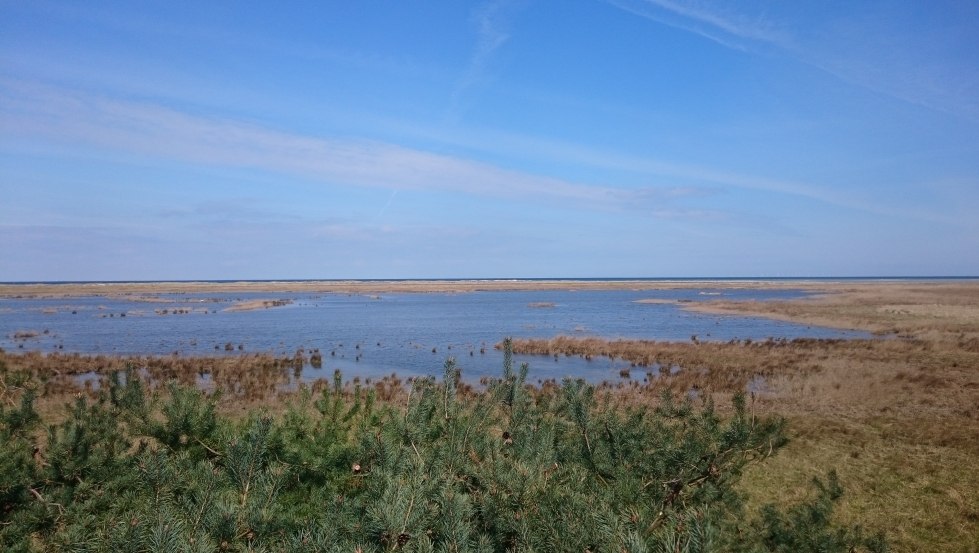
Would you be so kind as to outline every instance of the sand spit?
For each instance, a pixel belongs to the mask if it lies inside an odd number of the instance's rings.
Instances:
[[[703,313],[749,315],[813,325],[870,331],[881,335],[894,334],[919,338],[933,338],[942,335],[952,335],[961,338],[979,338],[979,280],[949,283],[888,283],[875,286],[841,287],[838,291],[830,290],[807,299],[778,301],[742,301],[720,300],[681,304],[684,309]]]
[[[0,284],[0,297],[69,297],[86,296],[135,297],[142,301],[155,294],[260,292],[277,293],[339,293],[362,294],[427,292],[438,293],[484,291],[587,290],[639,290],[712,289],[800,289],[815,292],[831,292],[873,290],[883,287],[957,286],[963,284],[926,281],[872,280],[863,281],[801,280],[615,280],[475,280],[331,281],[152,282]],[[969,281],[974,287],[979,281]]]
[[[810,297],[799,299],[759,301],[735,300],[718,298],[698,301],[653,298],[636,300],[640,304],[671,304],[693,312],[721,315],[755,316],[809,325],[868,331],[882,335],[897,334],[920,336],[924,334],[951,333],[972,337],[979,335],[979,280],[945,281],[932,281],[890,280],[886,281],[838,281],[794,286],[814,294]],[[782,280],[771,284],[783,285]]]
[[[294,303],[289,299],[265,299],[261,300],[252,300],[239,302],[223,310],[225,311],[232,312],[248,311],[280,307]]]

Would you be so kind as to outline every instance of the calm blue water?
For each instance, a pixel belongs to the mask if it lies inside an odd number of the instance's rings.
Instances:
[[[814,327],[750,317],[706,315],[688,312],[672,304],[640,304],[636,300],[652,298],[698,302],[717,298],[766,300],[804,297],[804,292],[785,290],[726,290],[705,288],[686,290],[627,291],[518,291],[441,294],[383,294],[376,296],[335,294],[243,293],[158,295],[153,302],[101,297],[42,299],[0,299],[0,347],[10,351],[31,350],[115,354],[235,355],[243,351],[292,355],[298,348],[319,349],[323,354],[323,369],[306,368],[303,378],[329,377],[337,367],[347,376],[375,377],[393,373],[405,376],[439,374],[446,357],[454,357],[467,379],[499,375],[503,355],[492,347],[506,336],[548,338],[560,335],[688,341],[695,334],[701,340],[714,340],[812,337],[823,338],[868,337],[866,333]],[[516,363],[529,362],[532,380],[572,376],[598,380],[617,377],[623,362],[539,356],[515,356]],[[237,312],[226,310],[236,302],[258,299],[289,299],[294,303],[283,307]],[[159,314],[164,310],[188,310],[188,314]],[[35,337],[14,338],[22,332],[37,332]],[[225,352],[226,342],[234,345],[234,352]],[[534,307],[540,303],[554,304],[550,307]]]

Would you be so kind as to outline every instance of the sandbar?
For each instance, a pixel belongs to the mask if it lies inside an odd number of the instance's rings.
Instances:
[[[709,288],[714,289],[792,289],[816,292],[830,292],[872,290],[884,287],[954,286],[964,282],[975,284],[979,281],[946,281],[854,280],[793,279],[789,280],[742,279],[664,280],[586,280],[564,279],[547,280],[503,279],[473,279],[469,280],[337,280],[216,282],[200,281],[45,283],[0,283],[0,297],[31,297],[134,296],[141,301],[147,301],[153,294],[261,292],[332,293],[370,294],[408,292],[432,292],[437,293],[487,291],[580,290],[660,290]]]

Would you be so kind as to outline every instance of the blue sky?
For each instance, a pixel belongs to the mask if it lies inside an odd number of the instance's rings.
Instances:
[[[979,2],[729,2],[665,0],[601,0],[453,2],[0,2],[0,280],[364,278],[979,275]]]

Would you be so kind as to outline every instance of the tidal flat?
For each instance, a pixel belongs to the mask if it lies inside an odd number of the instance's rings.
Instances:
[[[0,299],[0,347],[12,351],[128,356],[159,355],[186,357],[238,355],[251,352],[295,359],[297,352],[321,352],[322,364],[305,363],[298,378],[310,382],[340,370],[348,377],[423,376],[437,373],[444,359],[454,357],[467,383],[498,374],[503,358],[494,346],[505,337],[543,339],[563,335],[625,339],[727,341],[734,339],[858,338],[871,336],[867,332],[778,321],[763,317],[692,312],[686,307],[719,298],[761,302],[807,297],[808,291],[792,288],[725,288],[723,283],[703,282],[694,287],[649,289],[623,288],[621,282],[591,283],[588,289],[579,289],[580,282],[566,282],[563,290],[537,281],[528,283],[505,282],[516,289],[499,290],[467,289],[472,283],[449,283],[459,288],[452,291],[404,292],[401,286],[419,283],[390,283],[391,290],[379,289],[368,293],[308,291],[279,291],[260,289],[259,284],[276,288],[275,283],[252,283],[252,291],[230,291],[220,282],[211,289],[181,292],[141,290],[130,295],[112,289],[98,295],[18,294]],[[518,362],[530,363],[532,381],[570,377],[597,383],[617,376],[624,364],[621,360],[565,356],[547,359],[519,354]],[[644,303],[651,296],[659,297],[661,304]]]
[[[571,321],[514,338],[514,351],[532,366],[584,367],[601,375],[592,381],[613,404],[655,404],[665,388],[700,401],[711,396],[722,407],[733,393],[748,390],[754,412],[787,418],[790,444],[766,463],[751,466],[740,484],[753,502],[791,504],[807,492],[806,482],[836,467],[846,491],[837,514],[841,521],[886,531],[894,551],[977,551],[975,536],[979,534],[979,483],[973,465],[979,454],[979,281],[950,281],[861,281],[599,282],[591,281],[344,283],[249,283],[207,285],[203,283],[106,285],[90,296],[91,285],[3,285],[0,294],[10,301],[44,300],[79,309],[87,301],[104,302],[131,294],[142,298],[168,294],[245,294],[238,286],[263,299],[277,299],[276,293],[331,294],[339,298],[358,298],[355,307],[384,301],[385,294],[428,292],[437,294],[522,293],[513,301],[530,317],[553,317],[569,306],[539,293],[579,294],[568,290],[617,292],[631,309],[670,309],[675,321],[776,321],[798,330],[817,328],[859,333],[825,336],[724,334],[713,325],[711,335],[684,327],[682,336],[646,338],[625,333],[575,332]],[[43,328],[20,328],[20,343],[45,345],[23,353],[6,345],[1,357],[6,383],[15,372],[27,372],[40,391],[39,405],[49,414],[64,413],[63,404],[77,395],[94,395],[109,372],[131,366],[140,368],[155,386],[172,379],[220,391],[219,409],[240,415],[257,408],[279,413],[305,389],[322,388],[338,367],[346,374],[385,346],[365,340],[344,343],[345,365],[331,366],[332,351],[319,347],[265,351],[214,336],[205,347],[221,346],[211,355],[53,351]],[[497,342],[477,343],[449,339],[439,344],[418,344],[435,375],[446,357],[493,356]],[[373,387],[383,402],[404,402],[412,373],[384,373],[349,378],[346,389]],[[196,317],[218,317],[221,303],[199,302],[210,311],[164,316],[148,311],[142,318],[166,322],[176,328]],[[296,303],[230,315],[288,316]],[[297,378],[316,355],[323,367],[322,379]],[[543,390],[566,371],[528,379]],[[70,310],[45,314],[39,305],[36,318],[71,317]],[[481,394],[478,377],[466,386],[464,393]],[[547,309],[529,307],[533,302],[555,304]],[[754,297],[755,291],[778,293]],[[88,323],[106,322],[96,315]],[[15,316],[18,306],[3,313]],[[78,374],[93,375],[79,382]]]

